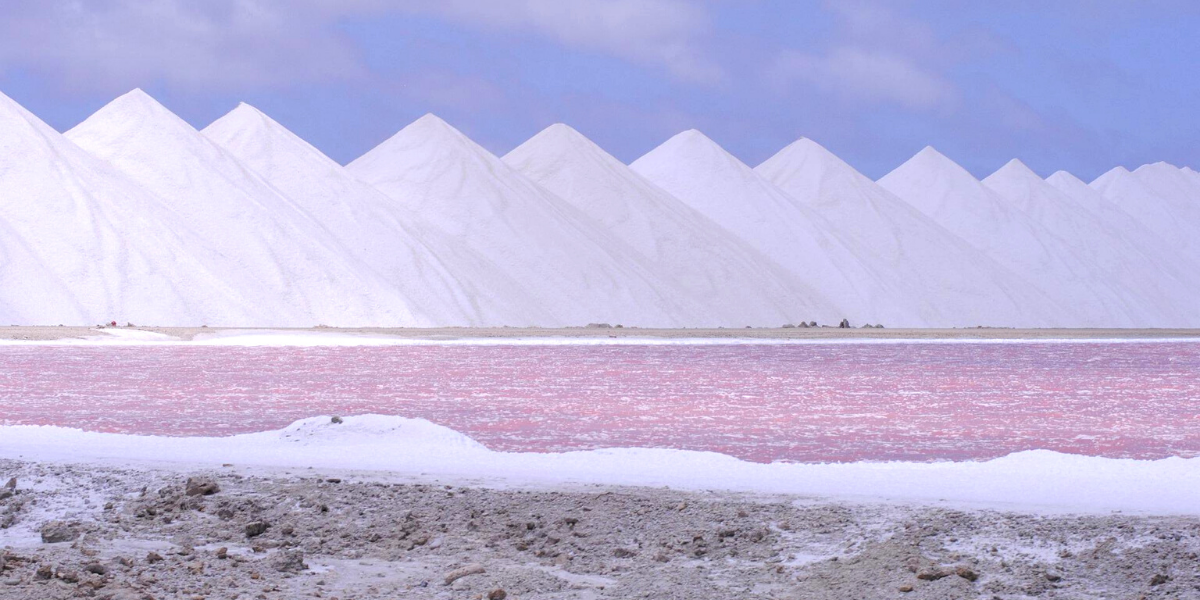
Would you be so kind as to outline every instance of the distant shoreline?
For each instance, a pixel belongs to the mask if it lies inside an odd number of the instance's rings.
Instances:
[[[1035,329],[1003,328],[955,328],[951,329],[883,328],[840,329],[836,327],[795,328],[699,328],[571,327],[567,328],[499,327],[474,328],[465,327],[424,328],[355,327],[351,328],[322,327],[300,328],[272,327],[114,327],[106,328],[75,326],[0,326],[0,340],[48,341],[93,338],[106,335],[109,331],[122,332],[143,331],[168,336],[179,341],[190,341],[202,334],[272,332],[383,336],[420,340],[442,340],[508,338],[573,338],[584,339],[629,338],[686,339],[865,340],[954,340],[1127,339],[1200,338],[1200,329],[1079,329],[1057,328]]]

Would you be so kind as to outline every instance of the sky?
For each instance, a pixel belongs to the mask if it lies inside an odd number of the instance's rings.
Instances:
[[[872,178],[879,178],[930,144],[981,178],[1017,157],[1044,177],[1063,168],[1089,181],[1111,168],[1161,161],[1200,169],[1200,3],[1192,1],[1010,0],[999,2],[928,0],[205,0],[5,0],[0,6],[0,90],[61,131],[68,129],[120,94],[139,86],[199,129],[244,101],[256,106],[339,162],[348,163],[426,112],[434,112],[496,154],[503,154],[548,125],[564,121],[628,163],[682,130],[698,128],[753,167],[799,137],[814,139]]]

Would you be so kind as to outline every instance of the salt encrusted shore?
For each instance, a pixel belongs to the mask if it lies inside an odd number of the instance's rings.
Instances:
[[[1200,598],[1200,517],[1154,517],[1123,515],[1041,515],[909,505],[835,502],[799,497],[675,491],[661,488],[578,486],[549,489],[467,487],[434,481],[401,481],[355,473],[337,477],[300,470],[265,472],[232,466],[214,470],[139,468],[0,460],[0,485],[14,477],[13,486],[0,489],[0,599],[108,598],[113,600],[187,598],[452,598],[571,599],[626,598]]]
[[[926,329],[900,328],[862,328],[851,322],[852,328],[822,327],[737,328],[686,328],[664,329],[605,326],[561,328],[513,327],[471,328],[382,328],[378,327],[344,328],[318,327],[307,328],[197,327],[170,327],[119,325],[115,327],[55,326],[0,326],[0,340],[31,341],[79,340],[114,338],[144,332],[177,341],[189,341],[216,336],[231,336],[261,333],[307,334],[393,337],[398,339],[437,340],[536,338],[591,339],[733,339],[768,340],[1048,340],[1200,338],[1200,329],[1038,329],[982,328]]]

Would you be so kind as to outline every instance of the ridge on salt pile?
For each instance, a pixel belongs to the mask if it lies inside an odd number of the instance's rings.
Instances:
[[[1200,185],[1184,172],[1166,163],[1162,162],[1143,166],[1132,172],[1122,167],[1116,167],[1093,181],[1091,186],[1135,219],[1160,236],[1178,252],[1192,262],[1200,262]]]
[[[216,273],[232,263],[204,250],[184,222],[172,216],[162,201],[120,174],[108,164],[86,153],[8,97],[0,93],[0,223],[0,322],[36,324],[91,324],[108,321],[188,325],[247,322],[252,316],[244,310],[245,298]]]
[[[412,307],[365,265],[351,258],[349,252],[331,236],[324,226],[230,155],[142,91],[137,89],[111,102],[65,135],[94,156],[107,160],[132,179],[168,200],[170,210],[188,223],[217,252],[235,259],[239,267],[237,288],[255,290],[249,299],[255,314],[252,323],[265,326],[362,325],[410,325],[417,322]]]
[[[1187,257],[1180,253],[1178,248],[1167,243],[1164,238],[1122,209],[1115,203],[1087,184],[1067,171],[1058,171],[1046,179],[1047,183],[1074,199],[1077,204],[1083,206],[1099,219],[1105,222],[1156,261],[1158,267],[1177,274],[1182,273],[1182,279],[1196,282],[1193,288],[1200,287],[1200,256]]]
[[[1083,204],[1049,184],[1016,158],[982,181],[984,185],[1062,240],[1081,257],[1088,279],[1111,289],[1112,295],[1123,300],[1129,311],[1140,315],[1139,324],[1149,326],[1182,326],[1200,321],[1200,311],[1190,299],[1195,288],[1189,283],[1186,275],[1148,249],[1150,240],[1140,240],[1120,223],[1107,222],[1099,217],[1097,207]]]
[[[494,268],[516,281],[539,303],[536,322],[524,325],[578,326],[592,321],[644,326],[695,326],[710,321],[701,308],[682,291],[654,274],[654,267],[631,248],[562,199],[536,184],[433,114],[422,117],[347,166],[350,172],[433,224],[459,244],[493,260]]]
[[[293,200],[326,227],[357,259],[371,265],[414,306],[414,324],[425,326],[482,326],[537,322],[539,316],[528,309],[535,304],[518,285],[495,270],[488,259],[458,245],[434,227],[427,226],[421,217],[376,189],[354,178],[345,168],[254,107],[243,103],[201,132]]]
[[[871,261],[868,250],[837,236],[835,226],[810,207],[793,199],[699,131],[691,130],[677,135],[631,164],[633,170],[740,237],[770,258],[778,262],[833,302],[841,312],[831,316],[819,315],[816,320],[835,323],[843,317],[858,322],[917,327],[928,325],[918,306],[922,292],[917,284],[903,281],[898,275]]]
[[[809,321],[817,315],[836,315],[833,305],[794,276],[722,227],[648,181],[571,127],[558,123],[545,129],[503,157],[504,161],[537,183],[566,200],[653,262],[681,289],[703,304],[712,324],[724,326],[775,326],[800,320]]]
[[[1030,280],[1066,309],[1052,316],[1053,325],[1061,327],[1131,327],[1147,321],[1146,315],[1133,307],[1101,281],[1090,279],[1096,269],[1048,228],[1037,223],[1012,203],[1004,200],[960,166],[931,147],[926,147],[905,163],[878,181],[881,186],[906,201],[998,262]],[[1157,314],[1150,322],[1159,321]]]
[[[920,286],[926,292],[916,297],[925,325],[942,327],[975,324],[995,326],[1037,326],[1050,324],[1049,316],[1059,312],[1048,297],[1032,285],[985,255],[914,208],[884,189],[814,141],[802,137],[756,167],[756,171],[795,199],[811,207],[832,222],[839,232],[869,251],[869,256],[883,267]]]

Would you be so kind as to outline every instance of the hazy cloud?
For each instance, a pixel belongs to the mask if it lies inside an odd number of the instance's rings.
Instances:
[[[610,55],[667,71],[674,77],[689,81],[709,82],[721,79],[721,69],[703,56],[696,39],[710,27],[706,13],[695,5],[675,0],[490,0],[486,3],[464,0],[204,0],[9,0],[0,10],[0,68],[28,68],[44,73],[66,88],[120,90],[153,79],[191,89],[210,90],[248,85],[270,86],[360,77],[366,74],[353,41],[340,34],[336,25],[341,18],[392,13],[423,14],[483,30],[491,29],[537,34],[563,46]]]
[[[771,78],[779,84],[786,85],[803,80],[822,91],[869,102],[893,102],[907,108],[924,109],[952,106],[957,99],[956,89],[948,80],[901,55],[851,46],[845,46],[833,49],[821,55],[810,54],[794,51],[785,51],[778,56],[770,71]]]

